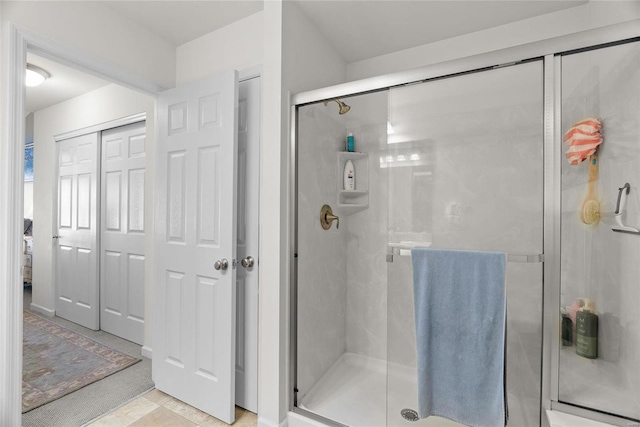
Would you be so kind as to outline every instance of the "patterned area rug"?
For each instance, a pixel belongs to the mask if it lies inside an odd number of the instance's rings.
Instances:
[[[82,335],[60,326],[30,312],[23,311],[23,372],[22,413],[26,412],[52,401],[121,370],[140,361],[140,359],[121,353]]]

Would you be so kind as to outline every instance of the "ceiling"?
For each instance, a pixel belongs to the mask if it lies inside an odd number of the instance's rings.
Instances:
[[[348,63],[461,35],[584,4],[586,1],[505,0],[501,1],[474,0],[470,1],[403,0],[284,0],[296,2],[309,19]],[[174,46],[178,46],[262,10],[264,2],[240,0],[112,1],[100,2],[124,18],[158,35]],[[28,61],[45,69],[52,77],[39,87],[27,89],[27,111],[36,111],[106,85],[108,82],[71,69],[43,58],[30,55]]]
[[[84,93],[92,91],[109,84],[109,82],[50,60],[28,53],[27,56],[27,62],[37,66],[45,70],[50,74],[50,78],[45,81],[42,85],[35,87],[26,87],[26,99],[25,108],[27,113],[38,111],[61,102],[78,96]]]
[[[137,24],[158,35],[174,46],[178,46],[258,12],[263,9],[263,1],[235,0],[207,0],[193,1],[189,0],[175,1],[168,1],[105,1],[101,2],[118,14],[128,18]]]

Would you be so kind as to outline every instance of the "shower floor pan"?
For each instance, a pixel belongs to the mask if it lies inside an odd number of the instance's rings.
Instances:
[[[463,425],[449,420],[434,416],[418,421],[407,421],[400,415],[403,409],[417,410],[417,386],[415,378],[415,368],[389,363],[385,361],[351,353],[345,353],[337,361],[301,400],[299,407],[349,426],[356,427],[412,426],[417,427],[455,427]],[[389,410],[389,419],[387,424],[387,406]],[[387,394],[387,383],[390,390]],[[387,368],[389,373],[387,382]]]

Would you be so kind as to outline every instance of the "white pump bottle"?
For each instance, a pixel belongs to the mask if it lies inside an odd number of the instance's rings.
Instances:
[[[353,163],[350,159],[345,163],[344,174],[344,190],[351,191],[355,190],[355,171]]]

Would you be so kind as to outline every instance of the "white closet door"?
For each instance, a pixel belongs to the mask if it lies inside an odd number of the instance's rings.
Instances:
[[[146,160],[145,156],[146,132],[145,121],[112,129],[102,132],[101,156],[101,243],[100,296],[100,328],[107,332],[142,345],[144,341],[144,306],[145,254],[144,247],[145,225],[145,174]]]
[[[258,365],[258,266],[259,182],[261,78],[254,78],[240,83],[239,88],[238,133],[238,200],[237,255],[240,262],[237,272],[237,331],[236,354],[236,404],[257,414],[258,389],[257,391]],[[246,268],[240,261],[248,257],[253,258],[253,266]]]
[[[98,261],[97,197],[98,133],[93,133],[57,142],[58,170],[58,197],[57,234],[53,236],[57,243],[54,247],[56,257],[55,272],[56,290],[55,309],[58,316],[94,330],[98,330]]]
[[[238,97],[237,72],[230,72],[163,92],[158,99],[158,111],[155,223],[155,266],[153,361],[154,380],[157,388],[228,423],[235,420],[235,384],[236,290],[235,286],[236,232],[237,105]]]

